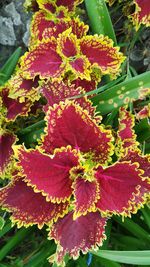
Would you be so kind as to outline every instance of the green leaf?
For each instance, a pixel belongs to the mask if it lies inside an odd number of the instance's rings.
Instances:
[[[94,251],[92,252],[93,254],[101,257],[107,259],[122,263],[131,264],[149,265],[150,267],[150,250],[144,251],[116,251],[104,250],[100,250],[96,252]]]
[[[8,242],[1,248],[0,253],[0,261],[4,259],[7,254],[13,249],[21,242],[36,228],[33,227],[29,227],[31,228],[22,228],[18,231],[17,232],[14,236],[10,238]]]
[[[110,267],[121,267],[121,265],[119,263],[112,261],[109,260],[101,257],[99,257],[100,259],[99,264],[100,262],[99,266]]]
[[[11,56],[0,70],[0,85],[2,85],[9,79],[13,72],[16,66],[21,54],[21,48],[19,48],[21,47],[17,48],[13,54]]]
[[[42,248],[34,255],[29,259],[28,263],[25,264],[24,267],[29,267],[33,266],[36,267],[43,263],[45,259],[46,262],[47,260],[47,258],[51,256],[55,251],[56,247],[54,243],[50,241],[46,240],[43,244]]]
[[[135,132],[137,135],[137,140],[140,142],[142,142],[148,139],[149,139],[150,135],[150,126],[149,122],[147,118],[146,118],[142,120],[135,126]]]
[[[46,123],[44,120],[40,120],[42,121],[39,121],[25,128],[24,128],[17,132],[18,135],[25,135],[37,130],[38,130],[45,127]]]
[[[94,105],[97,105],[97,111],[100,111],[102,115],[112,112],[114,109],[119,107],[123,105],[129,104],[138,99],[141,99],[150,94],[150,71],[147,72],[142,74],[124,81],[119,84],[116,85],[97,95],[91,99]]]
[[[131,236],[119,234],[113,234],[112,236],[114,243],[119,245],[119,249],[122,248],[120,249],[128,250],[132,250],[135,249],[133,250],[143,249],[141,250],[147,249],[147,243],[142,240]]]
[[[3,77],[1,78],[6,77],[6,75],[2,73],[0,73],[0,77]]]
[[[113,123],[114,119],[115,119],[118,113],[118,109],[114,109],[111,113],[107,115],[106,119],[104,120],[104,124],[107,125],[111,125],[112,127]]]
[[[5,219],[4,221],[3,217],[0,216],[0,230],[2,230],[5,224]]]
[[[111,20],[106,4],[104,0],[85,0],[86,9],[87,11],[93,33],[101,34],[106,35],[113,40],[115,45],[117,45],[116,37],[114,31]]]
[[[148,226],[150,230],[150,211],[149,207],[145,205],[145,207],[141,209],[141,212],[143,215],[145,223],[148,225]]]
[[[28,145],[36,143],[40,138],[42,133],[44,133],[44,128],[46,124],[44,120],[42,120],[32,125],[17,132],[17,137],[18,135],[19,140],[21,143],[24,142],[26,146],[27,145]]]
[[[150,143],[145,143],[145,154],[149,154],[150,152]]]
[[[77,260],[77,263],[79,267],[87,267],[86,260],[80,256]]]
[[[4,226],[2,230],[1,228],[0,234],[0,238],[1,238],[8,232],[13,229],[11,222],[10,222]]]
[[[139,225],[132,220],[128,218],[125,218],[123,222],[120,217],[117,216],[114,216],[113,219],[119,223],[119,224],[130,232],[139,239],[140,237],[143,241],[144,240],[149,243],[150,243],[150,234]]]
[[[90,91],[83,94],[78,95],[71,97],[68,98],[69,100],[76,99],[80,98],[86,95],[87,96],[92,96],[93,94],[97,94],[103,92],[108,89],[116,85],[117,84],[118,84],[126,78],[126,75],[124,75],[115,80],[108,83],[101,87]]]

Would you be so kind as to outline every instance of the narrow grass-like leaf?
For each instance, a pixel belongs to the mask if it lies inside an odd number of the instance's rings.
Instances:
[[[100,257],[99,256],[100,260],[99,261],[100,265],[98,266],[109,267],[120,267],[122,266],[118,263],[114,261],[112,261],[108,259]]]
[[[145,207],[141,209],[141,213],[143,214],[144,220],[145,222],[148,226],[150,229],[150,208],[149,210],[148,206],[145,205]]]
[[[104,250],[100,250],[96,252],[94,250],[92,253],[103,258],[104,258],[115,261],[122,263],[131,264],[137,264],[150,266],[150,250],[146,251],[116,251]]]
[[[44,127],[46,124],[44,120],[42,120],[29,126],[25,128],[18,131],[17,134],[20,135],[24,135],[30,133],[39,129],[44,128]]]
[[[6,75],[2,73],[0,73],[0,79],[2,76],[2,78],[6,77]]]
[[[4,221],[3,217],[0,216],[0,230],[2,230],[5,224],[5,219]]]
[[[69,100],[76,99],[80,98],[86,95],[87,96],[91,96],[95,94],[98,94],[107,90],[110,88],[111,88],[116,85],[125,80],[126,76],[127,75],[124,75],[120,77],[116,80],[110,82],[106,84],[101,87],[90,91],[85,93],[86,94],[82,94],[78,95],[68,98]]]
[[[150,236],[149,232],[145,231],[142,227],[137,224],[132,220],[128,218],[125,218],[123,222],[120,217],[117,216],[115,216],[113,217],[115,221],[117,221],[120,225],[126,229],[131,233],[138,238],[142,238],[140,239],[144,240],[149,243],[150,241]]]
[[[119,248],[124,248],[124,250],[130,250],[147,249],[147,243],[142,240],[135,237],[128,236],[121,234],[113,234],[112,236],[113,242],[117,245],[119,245]]]
[[[29,267],[33,266],[36,267],[40,265],[38,264],[42,264],[44,261],[44,260],[46,261],[48,257],[52,255],[54,253],[55,249],[55,244],[53,242],[47,241],[43,244],[43,245],[40,251],[39,251],[29,259],[28,263],[24,264],[24,267]]]
[[[118,113],[118,109],[114,109],[111,113],[107,115],[106,119],[104,120],[104,124],[107,125],[112,125],[115,118]]]
[[[150,143],[145,143],[145,154],[149,154],[150,152]]]
[[[81,267],[87,267],[87,265],[85,259],[80,256],[77,261],[78,266]]]
[[[150,126],[149,122],[147,118],[146,118],[142,120],[135,126],[135,131],[137,135],[137,138],[139,142],[142,142],[150,138]]]
[[[4,259],[7,254],[13,249],[28,236],[34,229],[34,227],[29,227],[31,228],[23,228],[18,231],[17,232],[14,236],[10,238],[8,242],[1,248],[0,253],[0,261]]]
[[[15,68],[21,54],[21,47],[20,47],[18,48],[17,48],[13,54],[11,56],[0,70],[0,85],[1,85],[7,81],[9,79],[13,72]]]
[[[97,111],[100,111],[103,115],[108,113],[115,109],[116,108],[120,107],[120,106],[128,104],[138,99],[141,99],[150,94],[150,71],[145,73],[144,73],[133,78],[126,80],[121,83],[116,85],[101,93],[92,98],[93,105],[97,105]]]
[[[106,4],[104,0],[85,0],[86,9],[87,11],[90,22],[91,28],[93,32],[94,33],[106,35],[113,40],[115,45],[117,45],[116,37],[114,31],[111,20]]]
[[[141,103],[137,103],[139,104],[137,105],[142,107],[150,103],[150,96],[149,94],[149,98],[140,102]]]
[[[9,224],[6,224],[0,232],[0,238],[1,238],[8,232],[13,229],[11,222],[7,223]]]

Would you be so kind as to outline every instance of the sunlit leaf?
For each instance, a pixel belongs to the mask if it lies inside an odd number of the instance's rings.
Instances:
[[[114,109],[119,107],[123,105],[126,105],[138,99],[142,99],[148,95],[150,94],[150,71],[147,72],[142,74],[124,81],[122,83],[118,84],[99,94],[92,98],[93,105],[97,105],[97,111],[100,111],[103,115],[113,111]]]
[[[0,85],[1,85],[7,81],[9,79],[15,68],[21,54],[21,47],[17,48],[13,54],[11,56],[0,70]]]
[[[149,250],[145,251],[118,251],[100,250],[96,252],[91,252],[94,254],[101,257],[111,260],[116,261],[122,263],[131,264],[146,265],[150,266],[150,252]]]

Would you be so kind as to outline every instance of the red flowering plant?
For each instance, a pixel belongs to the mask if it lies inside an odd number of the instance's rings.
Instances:
[[[16,124],[17,119],[29,116],[34,104],[40,97],[38,90],[38,81],[28,80],[23,79],[18,72],[4,85],[0,89],[0,104],[1,102],[0,109],[1,116],[0,125],[0,149],[1,153],[0,162],[0,178],[10,178],[12,173],[14,169],[14,153],[12,147],[16,142],[18,140],[16,134],[11,130],[14,128],[18,128]]]
[[[84,1],[82,0],[45,0],[26,0],[24,4],[25,8],[28,9],[32,9],[33,11],[37,11],[40,9],[46,12],[50,16],[54,18],[55,17],[61,18],[61,17],[74,15],[76,7]]]
[[[72,31],[70,27],[69,29],[61,33],[58,38],[53,37],[50,39],[45,39],[40,42],[22,57],[21,62],[20,61],[22,75],[26,78],[30,79],[35,77],[39,75],[41,79],[47,78],[51,77],[59,80],[63,78],[68,72],[73,74],[74,78],[79,78],[89,80],[91,80],[90,75],[94,69],[98,69],[100,72],[100,77],[105,74],[109,74],[114,79],[119,73],[121,63],[125,60],[121,52],[119,52],[118,48],[114,47],[112,41],[108,37],[102,36],[83,36],[80,40]],[[98,55],[102,55],[99,58]]]
[[[136,135],[134,130],[135,122],[135,117],[123,107],[121,107],[120,110],[120,119],[118,132],[117,145],[117,150],[119,147],[120,160],[129,160],[133,163],[134,162],[138,162],[140,168],[144,171],[143,176],[144,177],[149,177],[150,175],[150,155],[142,155],[142,153],[140,149],[140,145],[138,141],[136,139]]]
[[[43,39],[51,38],[53,35],[56,39],[57,38],[59,34],[68,29],[71,28],[73,33],[78,37],[76,38],[81,38],[87,34],[89,27],[82,22],[80,21],[78,17],[72,17],[58,18],[55,22],[54,18],[56,17],[49,17],[44,11],[40,10],[40,11],[35,13],[32,20],[31,27],[30,47],[31,47],[39,41]]]
[[[25,79],[32,79],[40,75],[40,79],[46,79],[50,77],[53,79],[60,80],[67,76],[71,80],[79,79],[92,80],[91,75],[96,71],[97,80],[99,81],[102,75],[109,74],[114,79],[120,72],[120,67],[125,58],[121,52],[119,52],[119,48],[113,46],[112,40],[107,37],[102,35],[98,36],[97,35],[93,36],[87,35],[88,29],[89,27],[79,20],[76,16],[75,11],[73,12],[72,17],[58,17],[56,12],[50,17],[48,10],[44,6],[52,3],[58,6],[63,6],[69,10],[74,10],[76,5],[83,1],[47,1],[39,0],[38,2],[40,10],[34,14],[31,26],[30,51],[25,54],[21,59],[20,63],[21,67],[21,73]]]
[[[150,116],[150,104],[149,104],[145,106],[136,114],[136,118],[140,120],[140,119],[149,118]]]
[[[8,87],[4,87],[0,93],[1,101],[2,105],[1,106],[1,111],[2,121],[7,121],[5,122],[13,121],[15,120],[17,116],[21,115],[22,116],[26,116],[28,113],[32,104],[33,103],[26,98],[24,102],[20,102],[18,98],[17,99],[15,98],[10,97],[9,93],[9,89]]]
[[[29,49],[20,59],[14,73],[6,84],[2,83],[0,90],[1,111],[2,117],[1,122],[0,143],[2,154],[0,163],[1,167],[2,187],[0,191],[0,205],[4,211],[11,213],[10,218],[13,225],[27,228],[36,224],[44,233],[44,226],[48,231],[48,239],[53,239],[57,245],[56,252],[49,260],[55,262],[60,266],[65,266],[65,255],[69,254],[69,258],[77,259],[83,253],[93,252],[103,245],[106,235],[107,222],[114,215],[124,218],[134,214],[149,201],[150,181],[150,156],[142,154],[141,145],[135,132],[137,122],[134,115],[123,104],[132,103],[140,99],[146,102],[150,84],[148,80],[141,75],[134,80],[128,80],[128,75],[117,78],[125,67],[125,56],[120,52],[112,33],[110,35],[111,24],[99,32],[100,34],[89,35],[89,26],[79,19],[77,7],[83,0],[27,0],[25,4],[27,8],[31,8],[34,13],[31,23]],[[105,1],[101,1],[102,5],[96,4],[95,13],[99,12],[100,24],[103,17],[108,18]],[[148,106],[137,115],[138,120],[144,117],[147,121],[148,111]],[[97,89],[99,83],[103,84],[107,79],[109,83]],[[98,11],[104,6],[104,13]],[[89,8],[86,1],[86,7],[89,15]],[[29,260],[25,259],[23,264]],[[93,5],[94,0],[89,4]],[[49,256],[45,252],[45,257]]]
[[[11,78],[7,84],[7,87],[9,87],[9,97],[13,99],[19,99],[17,100],[21,103],[24,103],[27,99],[33,102],[39,100],[40,97],[39,92],[39,79],[37,78],[33,80],[31,79],[24,79],[21,75],[19,71],[16,71],[16,72]]]
[[[26,86],[24,81],[22,84],[22,80],[21,82],[16,75],[15,80],[16,82],[18,80],[19,87],[16,83],[15,86],[12,91],[10,84],[8,83],[1,87],[0,90],[0,111],[1,115],[0,124],[0,149],[1,153],[0,158],[0,176],[2,179],[6,178],[10,178],[12,173],[14,169],[14,153],[12,147],[16,142],[17,140],[17,136],[11,131],[13,130],[8,128],[10,124],[15,122],[18,117],[24,117],[28,116],[34,101],[37,99],[36,97],[32,100],[25,96],[23,88],[27,87],[31,90],[30,86],[32,82],[28,80]],[[13,94],[17,90],[17,95]],[[39,95],[38,98],[39,100]]]
[[[91,116],[91,117],[95,118],[95,120],[100,122],[101,120],[101,116],[97,114],[96,113],[96,109],[92,104],[85,94],[85,91],[83,87],[79,86],[76,87],[76,84],[73,84],[69,85],[64,83],[63,81],[59,82],[58,81],[52,82],[49,80],[45,81],[41,83],[40,87],[40,91],[41,93],[45,98],[47,102],[46,105],[43,106],[43,111],[46,113],[51,105],[51,107],[55,104],[59,104],[60,101],[64,101],[63,102],[67,99],[75,97],[77,95],[82,95],[82,97],[78,98],[76,98],[75,103],[78,103],[82,108],[87,110]]]
[[[119,161],[112,162],[112,156],[114,152],[113,137],[111,131],[104,128],[104,126],[99,126],[87,111],[82,109],[79,104],[67,100],[49,108],[46,118],[47,126],[40,146],[35,149],[26,149],[22,147],[14,148],[18,161],[15,175],[11,183],[2,189],[0,193],[0,200],[2,207],[12,213],[11,220],[19,226],[27,226],[36,224],[41,228],[45,223],[50,227],[49,238],[54,238],[57,244],[56,260],[58,264],[63,264],[63,257],[67,253],[75,259],[79,256],[79,252],[87,253],[90,250],[100,246],[105,238],[105,226],[108,218],[113,214],[125,216],[129,216],[137,211],[146,200],[148,196],[149,190],[148,178],[150,165],[149,159],[143,162],[141,157],[131,160],[131,155],[126,154],[124,159],[122,155]],[[136,138],[128,136],[132,130],[132,126],[126,117],[120,122],[120,126],[125,125],[124,129],[119,131],[118,135],[123,145],[131,139],[134,143]],[[147,168],[147,174],[143,170]]]

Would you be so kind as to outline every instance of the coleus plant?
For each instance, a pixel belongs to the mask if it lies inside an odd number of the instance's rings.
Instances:
[[[142,24],[148,27],[149,25],[150,27],[150,9],[149,0],[140,0],[126,1],[118,0],[118,2],[126,3],[124,9],[127,10],[129,9],[129,11],[127,11],[129,19],[131,19],[132,22],[135,27],[136,30],[138,30]],[[107,3],[108,1],[111,6],[114,2],[117,2],[116,0],[106,0]],[[130,10],[133,6],[135,10],[131,12]]]
[[[75,17],[75,11],[72,18],[64,17],[58,18],[56,13],[53,17],[50,16],[48,11],[43,10],[43,5],[39,5],[40,11],[35,13],[31,26],[31,30],[30,51],[26,53],[21,59],[20,64],[20,68],[23,78],[32,79],[39,75],[41,79],[50,78],[60,80],[67,76],[71,80],[78,78],[89,80],[91,80],[91,74],[96,71],[98,81],[102,75],[108,74],[114,79],[120,72],[120,66],[125,58],[121,52],[119,52],[119,47],[113,47],[113,41],[107,37],[102,35],[98,36],[94,36],[86,35],[89,27]],[[68,2],[60,2],[60,3],[66,5],[66,3],[69,9],[72,1]],[[39,3],[52,3],[52,1],[36,1]],[[82,1],[74,1],[75,6]]]
[[[14,146],[17,162],[12,181],[0,191],[0,202],[3,208],[12,212],[11,220],[19,226],[29,226],[35,224],[41,229],[45,223],[49,226],[49,238],[54,239],[58,245],[56,253],[56,260],[59,265],[63,266],[63,259],[66,253],[67,253],[75,259],[79,256],[79,252],[87,253],[90,250],[100,246],[105,238],[105,226],[108,218],[113,214],[128,216],[136,212],[147,199],[149,194],[149,184],[148,179],[150,168],[150,157],[142,156],[138,148],[133,129],[133,118],[131,114],[124,109],[120,109],[120,121],[118,133],[118,146],[122,146],[121,147],[117,162],[113,162],[112,157],[114,153],[113,137],[112,132],[97,124],[87,111],[82,109],[79,104],[67,100],[55,105],[49,109],[46,118],[47,125],[43,136],[41,145],[34,149],[27,149]]]
[[[45,11],[51,18],[58,17],[73,16],[75,15],[75,11],[77,6],[83,2],[83,0],[74,0],[76,1],[68,0],[51,0],[53,1],[47,0],[26,0],[24,4],[24,5],[26,9],[30,9],[34,11],[38,11],[39,9]]]
[[[51,37],[51,39],[44,39],[23,56],[20,63],[22,75],[26,78],[30,79],[34,78],[39,75],[41,79],[48,78],[50,77],[59,80],[64,78],[67,74],[67,73],[71,73],[74,77],[74,79],[79,78],[89,80],[91,80],[91,76],[90,76],[94,69],[99,70],[100,72],[99,77],[105,74],[109,74],[114,79],[119,73],[121,64],[125,58],[119,50],[119,49],[113,46],[113,42],[108,37],[100,36],[84,36],[79,40],[76,35],[72,33],[71,27],[69,29],[61,33],[58,38]]]
[[[1,101],[2,99],[1,112],[1,122],[7,122],[14,121],[17,117],[18,116],[26,116],[28,113],[32,104],[32,102],[27,98],[24,99],[24,102],[20,102],[19,99],[20,98],[11,98],[9,95],[10,90],[9,89],[8,87],[4,87],[0,93]]]
[[[1,140],[3,155],[1,164],[2,168],[2,178],[11,178],[9,184],[0,190],[0,204],[4,210],[12,213],[11,219],[18,227],[36,225],[41,229],[46,224],[49,230],[48,239],[54,239],[57,244],[57,249],[54,259],[60,266],[64,266],[64,257],[67,253],[76,260],[81,252],[86,253],[102,245],[106,238],[105,227],[109,218],[114,214],[124,217],[129,216],[137,211],[149,198],[150,157],[142,154],[134,132],[134,116],[123,107],[120,108],[118,133],[101,124],[102,117],[97,113],[90,100],[85,96],[85,92],[95,89],[102,76],[107,74],[114,80],[120,72],[121,64],[125,58],[118,47],[114,47],[111,39],[103,35],[87,35],[88,27],[76,17],[76,6],[83,1],[50,1],[42,0],[30,1],[25,2],[35,11],[31,25],[31,34],[29,50],[21,59],[15,73],[8,82],[1,89],[2,113],[2,123]],[[46,126],[44,130],[45,132],[34,149],[28,149],[23,145],[16,145],[17,139],[13,132],[9,130],[9,122],[14,123],[19,116],[30,116],[30,112],[41,96],[45,98],[47,103],[41,108],[45,115]],[[74,100],[76,95],[83,95]]]
[[[149,104],[145,106],[136,114],[137,119],[142,119],[150,117],[150,104]]]
[[[12,147],[15,144],[16,140],[16,136],[10,132],[6,130],[2,129],[1,128],[0,135],[0,149],[1,153],[0,164],[0,175],[1,179],[8,178],[9,178],[11,174],[14,167],[14,162],[15,160],[13,156],[14,156],[14,153]]]
[[[147,0],[142,1],[140,0],[134,0],[135,8],[135,9],[134,13],[129,16],[129,19],[130,17],[132,21],[135,26],[136,30],[138,30],[141,24],[148,26],[146,27],[150,26],[150,8],[149,1]]]

